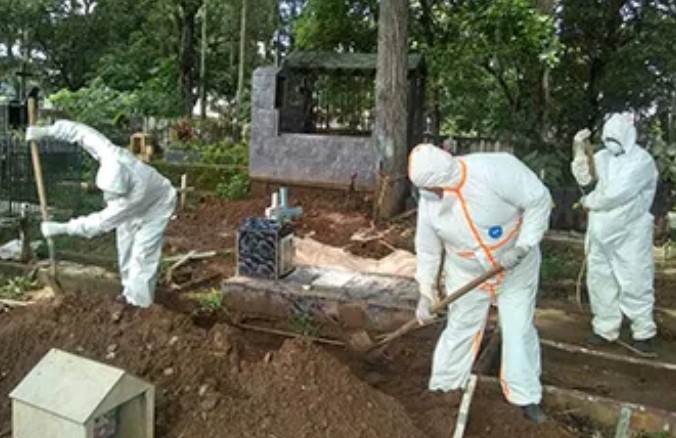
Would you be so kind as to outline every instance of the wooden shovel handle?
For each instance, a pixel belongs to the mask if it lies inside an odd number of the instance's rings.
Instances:
[[[38,145],[36,141],[31,141],[30,144],[33,168],[37,189],[39,199],[42,218],[44,220],[48,220],[47,204],[40,158]],[[28,117],[29,125],[34,126],[37,121],[37,105],[35,97],[29,97],[27,102],[28,110]]]
[[[437,314],[444,309],[452,302],[472,291],[485,282],[504,271],[504,269],[501,265],[486,272],[447,296],[432,307],[431,310],[434,314]],[[413,318],[398,329],[385,337],[382,341],[378,343],[378,346],[382,346],[390,342],[419,327],[419,324],[416,318]]]
[[[597,177],[595,162],[593,149],[591,144],[587,139],[585,147],[585,152],[587,159],[589,170],[592,181],[596,181]]]
[[[32,161],[37,190],[40,204],[41,216],[43,221],[49,220],[47,208],[46,196],[40,157],[38,145],[36,141],[31,141],[30,144]],[[28,116],[28,121],[30,126],[34,126],[37,121],[37,102],[35,97],[29,97],[27,102]],[[49,257],[51,262],[51,273],[54,278],[56,277],[56,259],[54,243],[52,237],[46,239],[47,241]]]
[[[448,295],[443,299],[433,306],[432,305],[431,311],[436,314],[445,309],[448,305],[476,288],[505,270],[502,266],[498,266],[484,273],[480,276]]]

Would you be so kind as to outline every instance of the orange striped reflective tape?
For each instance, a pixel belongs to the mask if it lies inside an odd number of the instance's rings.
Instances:
[[[505,398],[509,400],[510,391],[509,386],[504,377],[505,374],[504,369],[504,361],[501,361],[500,373],[500,377],[499,377],[502,390],[503,394],[504,394]]]
[[[475,360],[479,352],[484,330],[483,331],[483,328],[476,332],[473,338],[472,349]]]
[[[462,160],[458,160],[461,166],[462,176],[461,181],[457,188],[448,190],[456,194],[460,202],[464,217],[474,237],[474,238],[486,255],[489,261],[493,267],[498,267],[498,263],[494,257],[490,248],[485,244],[474,222],[471,217],[467,204],[461,190],[466,181],[467,175],[467,170],[465,162]],[[496,278],[495,285],[501,284],[504,279],[504,273],[500,273]]]

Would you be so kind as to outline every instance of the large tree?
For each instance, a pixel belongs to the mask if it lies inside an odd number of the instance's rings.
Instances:
[[[408,181],[406,172],[408,147],[407,140],[407,104],[408,36],[408,19],[409,13],[408,0],[388,0],[380,3],[380,18],[378,22],[378,50],[375,93],[376,97],[375,108],[375,125],[373,131],[373,141],[377,154],[378,176],[375,207],[375,218],[380,219],[390,218],[402,210],[408,187]]]

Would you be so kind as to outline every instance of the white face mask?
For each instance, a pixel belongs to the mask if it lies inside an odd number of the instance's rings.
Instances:
[[[604,143],[605,148],[609,150],[612,154],[616,156],[620,155],[624,153],[624,150],[622,146],[619,142],[614,139],[610,138],[605,138]]]

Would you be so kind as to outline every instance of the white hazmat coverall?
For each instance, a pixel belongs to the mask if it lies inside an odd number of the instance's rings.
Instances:
[[[653,217],[650,211],[656,189],[658,173],[653,159],[648,152],[636,144],[636,130],[630,113],[615,113],[604,123],[602,138],[605,148],[595,154],[594,159],[598,181],[595,189],[581,200],[581,204],[589,211],[589,218],[586,243],[588,271],[587,283],[593,317],[592,324],[594,333],[609,341],[615,341],[619,336],[623,313],[630,319],[633,338],[638,341],[653,338],[656,334],[656,326],[653,319],[654,291],[653,232]],[[584,185],[589,181],[584,166],[572,165],[572,171],[579,184]]]
[[[124,297],[129,304],[142,307],[149,307],[154,299],[155,283],[160,260],[164,232],[175,207],[176,193],[170,182],[153,168],[143,163],[127,150],[113,145],[103,134],[88,126],[71,121],[61,120],[48,127],[28,127],[27,140],[39,140],[45,136],[68,142],[80,144],[100,165],[96,177],[96,186],[103,191],[106,207],[101,211],[72,219],[66,223],[44,222],[41,228],[46,237],[62,234],[91,238],[116,229],[118,260]]]
[[[549,191],[531,170],[512,155],[504,153],[472,154],[459,159],[432,145],[424,144],[416,147],[409,156],[409,178],[419,188],[444,188],[443,198],[421,189],[415,241],[417,260],[416,278],[422,295],[434,303],[436,278],[443,250],[445,255],[446,294],[454,291],[499,264],[505,255],[518,249],[524,253],[520,263],[449,305],[447,327],[440,336],[434,354],[429,389],[447,391],[465,387],[479,349],[491,301],[496,299],[499,310],[502,335],[502,363],[500,377],[504,395],[513,404],[523,406],[539,403],[541,399],[539,338],[534,323],[534,312],[541,259],[539,244],[548,227],[552,201]]]

